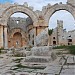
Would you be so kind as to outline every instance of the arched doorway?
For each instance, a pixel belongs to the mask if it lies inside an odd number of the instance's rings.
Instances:
[[[21,33],[18,32],[14,34],[13,37],[13,44],[14,48],[22,47],[22,37]]]
[[[28,45],[28,38],[27,38],[27,33],[25,33],[25,31],[22,30],[21,28],[14,28],[14,29],[12,29],[8,32],[8,48],[12,48],[13,46],[14,48],[18,48],[19,47],[19,48],[24,46],[27,46]],[[20,40],[19,39],[20,39]],[[18,41],[19,40],[19,41]],[[16,46],[17,45],[17,46]]]

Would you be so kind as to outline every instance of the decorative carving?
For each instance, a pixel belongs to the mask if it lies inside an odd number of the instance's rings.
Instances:
[[[32,10],[35,9],[31,6],[28,7]]]
[[[25,1],[23,5],[26,7],[28,7],[28,3],[26,2]]]
[[[47,9],[51,7],[51,6],[50,2],[47,6]]]
[[[41,14],[39,17],[39,20],[44,20],[44,18]]]
[[[46,10],[46,6],[43,6],[42,8],[42,12],[44,10]]]
[[[62,4],[62,2],[58,3],[61,4]]]

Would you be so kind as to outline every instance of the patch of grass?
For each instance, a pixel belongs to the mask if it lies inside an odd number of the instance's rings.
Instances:
[[[5,49],[2,47],[0,49],[0,53],[1,55],[1,50]]]
[[[71,45],[69,46],[61,46],[53,47],[53,49],[62,49],[69,50],[70,55],[71,54],[74,54],[75,56],[75,45]]]
[[[5,48],[1,47],[0,49],[3,50]]]
[[[75,55],[75,45],[70,45],[72,46],[67,46],[68,51],[69,49],[70,54],[71,54]]]

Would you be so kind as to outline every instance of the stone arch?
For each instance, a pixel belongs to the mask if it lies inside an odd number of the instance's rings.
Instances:
[[[33,23],[33,25],[36,25],[38,21],[38,19],[36,13],[30,9],[30,8],[23,5],[13,5],[11,6],[5,10],[4,11],[2,14],[2,21],[5,22],[1,25],[7,25],[8,18],[13,14],[17,12],[19,12],[23,13],[27,15],[32,19]]]
[[[9,34],[10,38],[12,38],[14,34],[18,32],[19,33],[21,33],[23,39],[24,37],[25,39],[25,32],[20,28],[15,28],[11,30]]]
[[[65,10],[71,13],[75,20],[75,13],[74,15],[75,10],[74,12],[74,7],[70,6],[72,5],[64,4],[56,4],[52,6],[46,11],[44,18],[47,25],[49,24],[50,17],[57,11],[61,10]]]
[[[19,32],[17,32],[13,34],[13,36],[18,33],[21,37],[23,35]]]

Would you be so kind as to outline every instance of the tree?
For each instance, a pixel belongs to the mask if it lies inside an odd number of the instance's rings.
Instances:
[[[48,29],[48,47],[51,43],[51,36],[53,32],[53,29]]]

